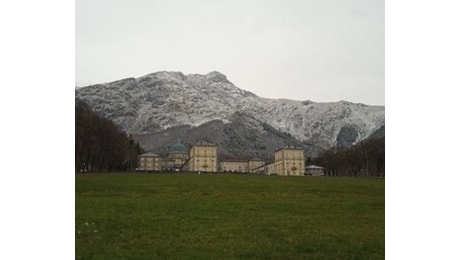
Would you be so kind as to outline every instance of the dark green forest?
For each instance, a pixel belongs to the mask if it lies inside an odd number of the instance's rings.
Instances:
[[[308,163],[316,164],[325,168],[325,172],[327,176],[348,176],[371,177],[385,177],[385,136],[377,138],[368,139],[347,148],[337,148],[329,149],[321,153],[318,157],[311,159]]]
[[[135,140],[124,132],[111,121],[98,115],[90,109],[88,105],[77,99],[75,105],[75,172],[92,172],[105,171],[103,172],[118,171],[135,170],[137,163],[137,157],[144,151]]]

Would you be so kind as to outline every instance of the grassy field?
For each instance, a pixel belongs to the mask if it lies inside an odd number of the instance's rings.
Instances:
[[[292,177],[235,175],[159,174],[76,174],[76,203],[75,230],[76,259],[233,259],[237,258],[266,259],[384,259],[385,201],[383,179]]]

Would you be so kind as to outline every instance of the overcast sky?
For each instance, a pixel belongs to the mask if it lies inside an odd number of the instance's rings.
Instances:
[[[344,100],[374,105],[385,105],[384,71],[384,0],[234,0],[230,1],[216,0],[76,0],[76,85],[81,86],[112,81],[128,77],[137,77],[157,71],[180,71],[186,74],[194,73],[203,74],[216,70],[223,73],[238,87],[268,98],[283,98],[321,102]]]

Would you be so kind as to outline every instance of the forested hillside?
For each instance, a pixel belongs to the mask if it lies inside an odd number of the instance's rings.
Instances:
[[[137,156],[143,152],[138,143],[119,128],[112,121],[99,116],[94,112],[83,102],[77,99],[75,109],[75,172],[85,172],[125,170],[134,170],[137,163]]]
[[[332,176],[362,176],[385,177],[385,137],[383,137],[371,138],[361,142],[348,148],[339,149],[335,148],[324,151],[318,157],[313,159],[309,162],[324,167],[327,175]]]

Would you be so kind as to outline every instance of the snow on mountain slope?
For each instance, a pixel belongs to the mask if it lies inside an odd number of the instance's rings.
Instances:
[[[137,78],[129,78],[105,84],[99,84],[76,89],[76,97],[88,103],[95,111],[119,124],[125,131],[135,134],[154,133],[171,127],[183,125],[198,126],[213,120],[220,120],[228,124],[232,119],[232,115],[239,111],[270,125],[275,129],[289,133],[300,141],[324,148],[332,147],[341,141],[337,139],[341,130],[346,129],[354,142],[363,140],[385,123],[384,106],[371,106],[343,101],[338,102],[318,103],[310,101],[301,101],[261,98],[250,92],[237,88],[221,73],[214,71],[205,75],[193,74],[185,75],[180,72],[172,72],[163,71],[153,73]]]

